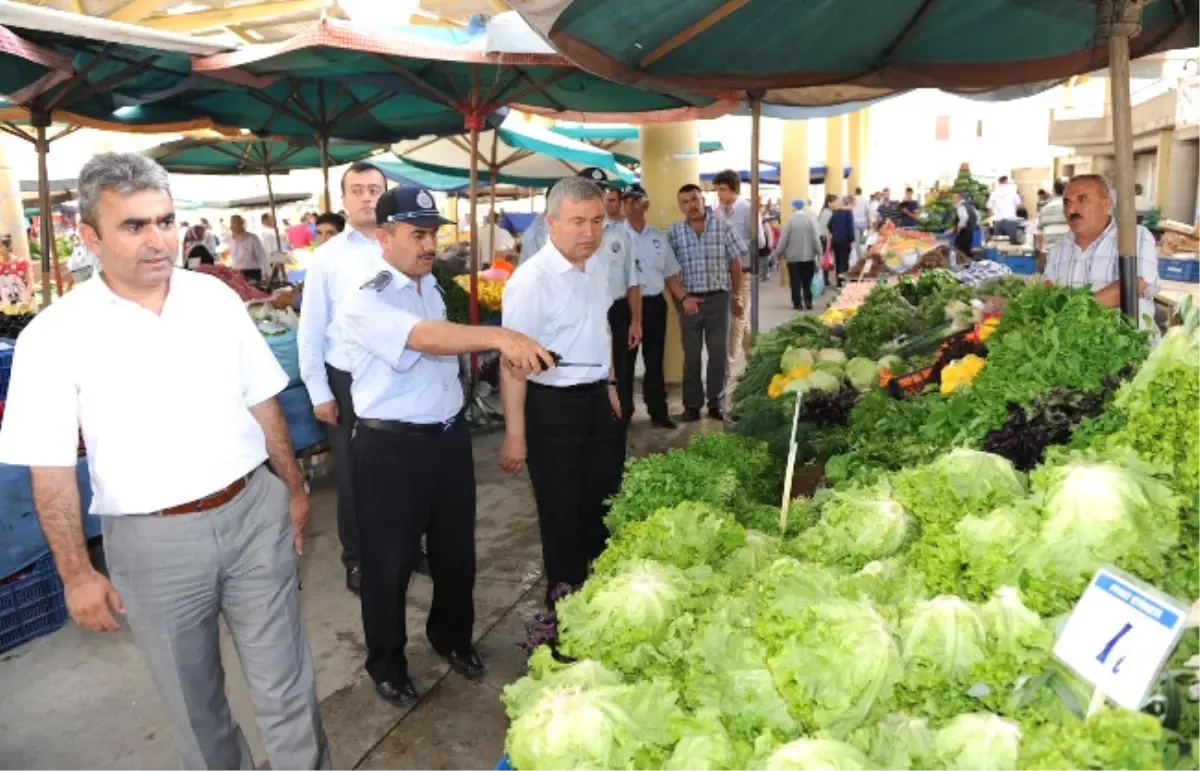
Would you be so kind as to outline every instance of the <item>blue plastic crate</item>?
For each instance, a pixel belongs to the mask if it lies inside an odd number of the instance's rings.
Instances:
[[[1158,263],[1159,277],[1166,280],[1195,283],[1200,282],[1200,260],[1190,259],[1175,259],[1163,257],[1159,257]]]
[[[313,407],[305,387],[301,385],[289,388],[280,393],[277,398],[283,413],[295,452],[301,452],[326,440],[325,426],[318,421],[313,413]]]
[[[8,339],[0,338],[0,401],[6,401],[11,373],[15,342]]]
[[[0,576],[14,574],[48,553],[49,549],[37,518],[30,483],[29,468],[0,463]],[[101,518],[89,512],[92,496],[87,458],[77,460],[76,477],[80,496],[82,523],[85,538],[90,539],[101,535]]]
[[[65,603],[63,584],[56,570],[51,556],[47,554],[36,561],[28,568],[0,585],[0,654],[28,641],[54,631],[63,626],[68,616]]]
[[[1023,275],[1033,275],[1036,271],[1036,259],[1034,256],[1020,255],[1003,255],[998,253],[994,256],[988,258],[1007,266],[1014,274]]]
[[[510,764],[509,759],[507,755],[502,755],[498,762],[494,767],[494,771],[515,771]]]

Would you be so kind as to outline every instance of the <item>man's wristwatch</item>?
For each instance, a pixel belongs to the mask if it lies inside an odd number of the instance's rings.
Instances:
[[[607,382],[610,387],[617,387],[620,381],[615,378],[609,378]]]

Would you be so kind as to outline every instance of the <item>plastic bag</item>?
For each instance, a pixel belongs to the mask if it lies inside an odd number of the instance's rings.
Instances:
[[[825,287],[825,281],[823,273],[818,271],[814,275],[811,286],[811,292],[814,299],[821,296]]]
[[[827,238],[825,250],[822,256],[820,266],[822,270],[827,271],[834,269],[834,261],[832,249],[832,240]]]

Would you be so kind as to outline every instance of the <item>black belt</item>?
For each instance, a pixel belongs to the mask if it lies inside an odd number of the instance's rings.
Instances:
[[[598,390],[607,387],[607,379],[602,379],[593,382],[559,386],[553,386],[540,383],[533,381],[527,381],[528,388],[535,390],[542,390],[550,392],[588,392]]]
[[[453,430],[459,422],[462,412],[446,421],[435,423],[413,423],[401,421],[358,418],[357,424],[370,429],[408,436],[421,435],[434,435],[447,433]]]
[[[688,292],[687,295],[699,298],[705,298],[723,294],[728,294],[730,290],[711,290],[713,291],[695,292]]]

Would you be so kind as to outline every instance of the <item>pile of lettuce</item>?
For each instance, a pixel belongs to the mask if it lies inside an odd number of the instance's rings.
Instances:
[[[1178,547],[1179,497],[1135,456],[1076,453],[1022,475],[1003,457],[960,449],[918,468],[887,476],[873,485],[824,492],[794,511],[801,525],[786,535],[747,527],[717,504],[684,502],[623,525],[582,590],[558,602],[558,651],[570,664],[557,661],[542,649],[533,655],[530,675],[507,689],[504,698],[513,722],[506,748],[515,768],[1043,768],[1067,758],[1088,768],[1087,758],[1110,758],[1132,768],[1158,768],[1177,743],[1156,719],[1105,708],[1100,719],[1120,732],[1099,731],[1081,718],[1091,692],[1052,658],[1053,619],[1070,607],[1098,565],[1113,563],[1154,581],[1163,556]]]

